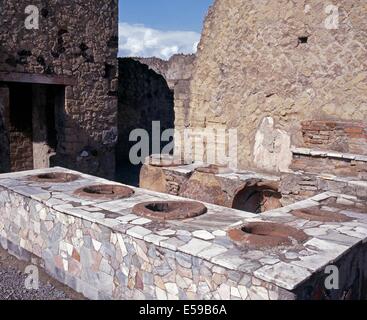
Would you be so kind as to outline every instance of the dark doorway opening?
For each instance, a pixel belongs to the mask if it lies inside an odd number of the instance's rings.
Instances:
[[[64,86],[10,82],[1,84],[2,104],[2,113],[0,109],[0,132],[2,129],[4,137],[0,143],[3,147],[0,169],[3,172],[13,172],[51,167],[57,150],[58,140],[58,119],[64,107]]]

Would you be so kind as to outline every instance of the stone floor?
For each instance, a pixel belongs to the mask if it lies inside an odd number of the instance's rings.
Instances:
[[[39,290],[27,290],[25,286],[25,282],[28,275],[25,272],[26,267],[30,264],[19,260],[4,250],[0,247],[0,300],[81,300],[85,298],[82,295],[77,293],[68,287],[60,283],[51,277],[42,269],[38,267],[40,279]]]

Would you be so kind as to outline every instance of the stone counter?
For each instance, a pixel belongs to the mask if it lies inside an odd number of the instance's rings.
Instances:
[[[102,200],[83,200],[72,193],[80,187],[98,184],[111,184],[112,182],[61,168],[48,169],[0,175],[0,234],[2,246],[19,257],[40,265],[55,278],[91,299],[241,299],[245,300],[270,299],[296,299],[325,298],[329,294],[334,300],[349,297],[362,298],[363,290],[359,284],[365,282],[366,249],[365,242],[367,236],[366,219],[364,214],[353,212],[353,204],[359,199],[348,196],[326,193],[296,204],[259,215],[207,204],[208,212],[202,216],[180,221],[155,221],[133,214],[132,209],[135,204],[146,201],[183,200],[178,197],[135,188],[134,195],[126,199],[112,201]],[[228,237],[227,230],[243,224],[258,221],[276,222],[303,230],[308,236],[307,241],[293,246],[268,249],[254,249],[244,246],[239,246]],[[336,198],[352,207],[343,214],[353,217],[350,222],[324,223],[300,219],[291,214],[292,210],[314,206],[330,198]],[[81,175],[78,180],[66,183],[41,183],[29,180],[29,176],[52,171]],[[325,278],[324,267],[334,263],[344,273],[340,280],[340,289],[327,293],[322,284]]]
[[[143,165],[140,174],[140,187],[154,191],[166,193],[191,199],[210,203],[226,207],[231,208],[254,212],[255,211],[248,210],[244,204],[238,203],[237,199],[244,196],[247,189],[252,187],[256,189],[257,183],[265,183],[271,191],[277,193],[280,180],[280,176],[257,172],[249,171],[233,171],[218,173],[199,172],[200,168],[207,166],[201,163],[194,163],[189,165],[177,166],[158,166],[152,165],[147,162]],[[279,207],[281,205],[279,200]]]

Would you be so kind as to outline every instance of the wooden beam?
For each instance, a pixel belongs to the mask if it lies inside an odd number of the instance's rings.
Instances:
[[[20,73],[0,72],[0,82],[17,82],[22,83],[45,84],[54,85],[75,86],[77,83],[76,78],[74,77],[58,75],[30,74],[32,73]]]

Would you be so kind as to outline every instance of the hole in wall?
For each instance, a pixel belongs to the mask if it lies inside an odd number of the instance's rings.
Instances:
[[[308,42],[309,37],[307,36],[300,36],[302,37],[298,37],[298,44],[307,44]]]

